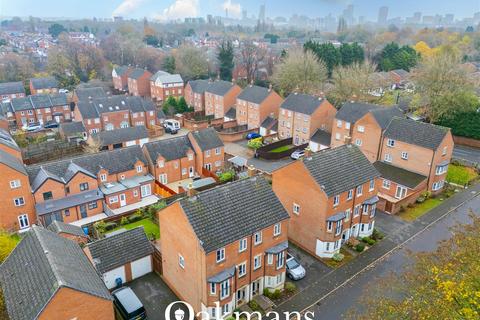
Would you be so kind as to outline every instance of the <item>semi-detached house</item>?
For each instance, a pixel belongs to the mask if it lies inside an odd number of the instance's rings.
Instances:
[[[275,91],[270,88],[266,88],[253,85],[249,85],[237,96],[236,105],[236,116],[237,124],[241,126],[246,125],[248,129],[254,129],[259,128],[265,119],[270,116],[278,119],[279,108],[283,101],[283,100]]]
[[[313,255],[320,257],[331,257],[340,250],[341,245],[351,237],[363,237],[371,235],[374,227],[379,179],[380,174],[357,147],[352,145],[346,145],[334,148],[322,150],[316,153],[306,155],[303,160],[294,162],[273,172],[272,177],[272,186],[275,193],[289,213],[291,218],[289,222],[289,240],[296,244]]]
[[[205,91],[205,115],[210,116],[214,116],[215,119],[219,119],[224,118],[227,111],[235,105],[237,96],[239,95],[242,90],[240,87],[233,82],[230,82],[221,80],[217,80],[209,83]]]
[[[162,252],[163,278],[180,299],[191,304],[196,312],[205,311],[212,319],[219,319],[232,313],[234,309],[248,302],[258,295],[262,294],[264,289],[274,290],[283,288],[285,280],[285,263],[288,244],[287,237],[288,229],[287,224],[289,216],[265,179],[261,177],[253,177],[224,185],[178,200],[158,213],[160,227],[162,231],[160,242]],[[216,304],[220,306],[219,312]]]
[[[170,97],[178,98],[183,96],[184,83],[182,79],[180,74],[171,74],[167,72],[163,71],[159,71],[150,77],[150,86],[151,98],[157,101],[164,101]]]
[[[205,91],[209,85],[209,80],[190,80],[185,87],[185,99],[188,105],[193,108],[197,112],[205,110]]]

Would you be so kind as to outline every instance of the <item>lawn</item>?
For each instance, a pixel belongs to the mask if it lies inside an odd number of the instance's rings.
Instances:
[[[268,152],[277,153],[278,153],[289,150],[292,146],[290,145],[285,145],[287,146],[282,146],[271,150]]]
[[[435,197],[437,198],[430,198],[426,200],[422,203],[415,203],[414,207],[412,208],[405,208],[405,211],[398,214],[401,218],[407,221],[413,221],[437,206],[441,203],[440,197]]]
[[[148,237],[153,234],[156,240],[160,237],[160,233],[159,226],[147,218],[131,223],[125,225],[121,225],[116,228],[111,230],[111,231],[106,232],[108,233],[121,229],[125,229],[129,230],[139,226],[143,226],[146,233]]]
[[[321,261],[329,267],[334,269],[339,267],[347,263],[353,259],[354,257],[350,251],[343,247],[341,247],[340,252],[340,253],[344,255],[344,259],[341,261],[336,261],[330,258],[320,258]]]
[[[459,165],[451,164],[450,163],[448,170],[446,179],[449,182],[463,186],[468,184],[470,182],[478,177],[478,173],[472,168],[467,167]]]

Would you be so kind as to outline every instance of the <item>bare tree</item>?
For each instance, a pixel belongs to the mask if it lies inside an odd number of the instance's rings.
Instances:
[[[255,80],[257,72],[261,64],[264,60],[266,55],[266,50],[257,46],[252,42],[245,42],[242,48],[240,53],[239,62],[241,66],[244,70],[246,74],[247,82],[249,83]]]
[[[205,53],[203,50],[196,48],[192,46],[185,45],[180,47],[177,51],[175,55],[175,60],[176,64],[177,72],[180,73],[185,80],[197,79],[208,75],[208,71],[209,67],[207,58]]]

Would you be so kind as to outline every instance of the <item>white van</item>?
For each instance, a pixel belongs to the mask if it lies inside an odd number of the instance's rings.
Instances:
[[[166,119],[163,124],[166,132],[168,133],[175,134],[180,130],[180,125],[179,121],[172,119]]]

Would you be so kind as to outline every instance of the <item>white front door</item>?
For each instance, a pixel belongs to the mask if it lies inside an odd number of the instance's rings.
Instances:
[[[60,116],[55,116],[55,122],[60,123]]]
[[[125,194],[120,194],[120,205],[121,207],[126,206],[126,198]]]
[[[166,184],[168,183],[167,174],[165,173],[161,174],[159,176],[159,181],[160,183],[165,185]]]
[[[190,178],[194,177],[194,169],[192,165],[189,169],[189,176]]]

